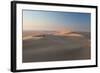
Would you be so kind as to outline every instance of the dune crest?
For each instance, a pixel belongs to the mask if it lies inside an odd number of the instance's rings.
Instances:
[[[61,30],[57,32],[53,35],[62,35],[62,36],[67,34],[68,33],[72,32],[69,30]]]

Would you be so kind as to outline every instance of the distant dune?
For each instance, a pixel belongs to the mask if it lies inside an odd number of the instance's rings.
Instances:
[[[53,35],[65,36],[72,36],[79,37],[83,37],[83,35],[78,33],[73,33],[69,32],[65,33],[67,32],[60,32],[59,34],[59,32]]]

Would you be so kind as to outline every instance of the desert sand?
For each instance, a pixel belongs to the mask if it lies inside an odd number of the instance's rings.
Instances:
[[[91,51],[90,53],[91,49],[90,44],[91,43],[90,38],[90,32],[75,32],[63,33],[62,35],[60,31],[60,33],[55,31],[38,32],[38,31],[33,32],[32,30],[31,32],[29,31],[25,32],[27,31],[23,32],[23,54],[22,52],[23,57],[22,61],[25,62],[39,62],[54,61],[58,61],[73,60],[81,60],[90,59],[91,57]]]

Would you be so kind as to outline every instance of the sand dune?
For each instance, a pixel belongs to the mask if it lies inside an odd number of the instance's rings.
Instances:
[[[42,38],[44,37],[35,37],[31,36],[30,36],[23,37],[23,40],[27,40],[32,39],[37,40]]]
[[[53,35],[64,36],[69,36],[80,37],[85,37],[83,35],[75,33],[62,33],[64,34],[60,33],[57,33]]]

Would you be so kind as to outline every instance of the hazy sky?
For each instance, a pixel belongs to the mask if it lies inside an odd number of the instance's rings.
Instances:
[[[63,12],[47,11],[41,11],[23,10],[23,30],[40,30],[38,31],[42,30],[41,31],[45,30],[49,31],[53,30],[51,31],[58,30],[65,30],[80,31],[90,31],[90,23],[91,25],[90,21],[91,23],[90,19],[91,21],[90,17],[91,19],[91,14],[87,13],[83,13],[67,12]]]

